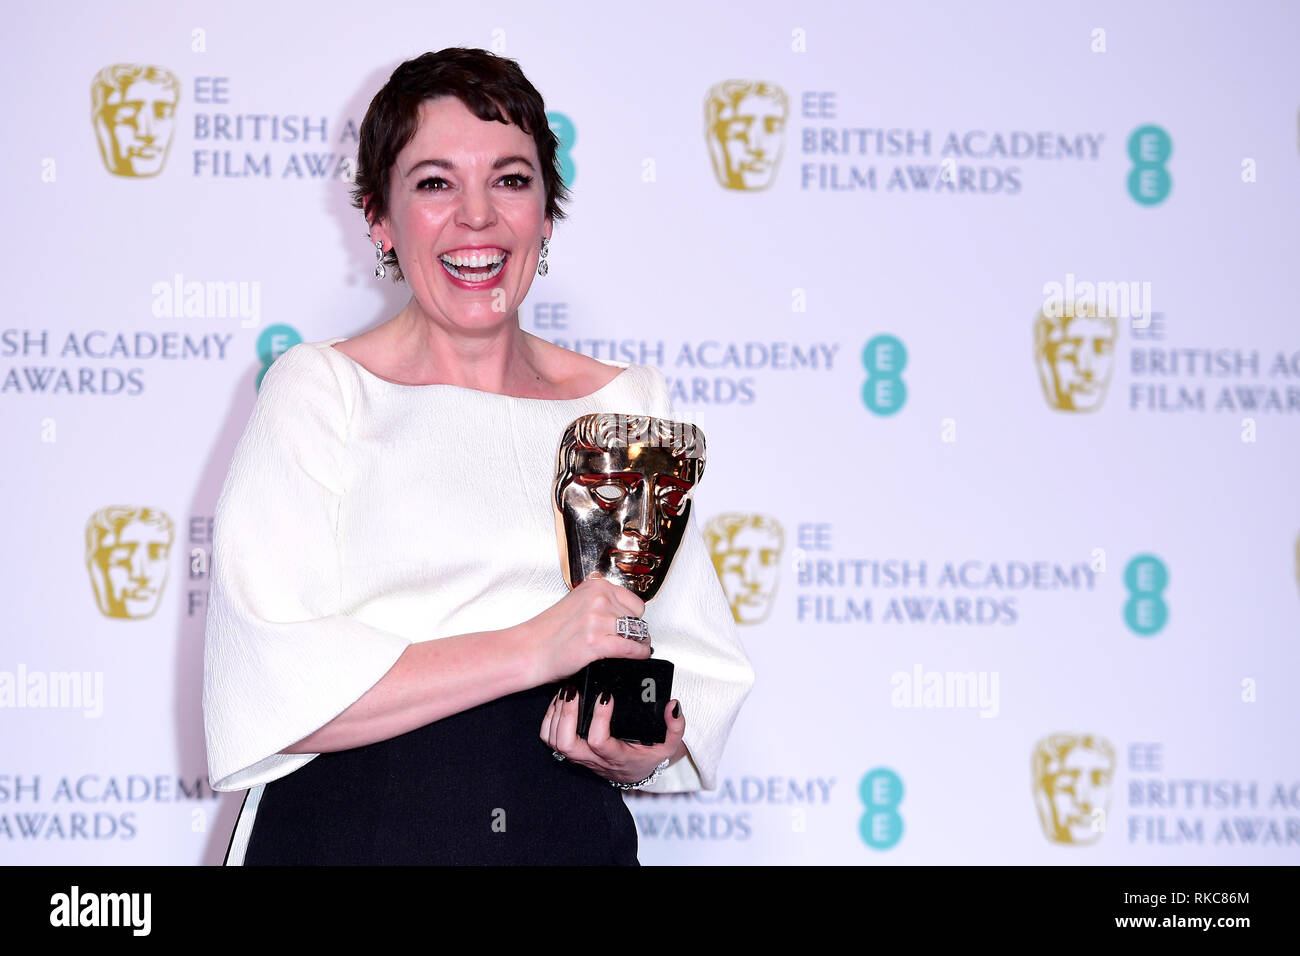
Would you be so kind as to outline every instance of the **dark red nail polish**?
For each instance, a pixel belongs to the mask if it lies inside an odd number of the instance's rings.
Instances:
[[[680,719],[681,714],[680,703],[679,701],[674,702],[674,706],[672,714],[674,719]]]
[[[607,690],[602,692],[599,699],[599,703],[602,705],[608,704],[612,699],[612,694]]]

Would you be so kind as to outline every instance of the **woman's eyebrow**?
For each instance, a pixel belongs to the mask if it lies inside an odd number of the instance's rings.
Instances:
[[[409,178],[417,170],[426,165],[451,171],[457,170],[457,166],[452,160],[434,157],[422,160],[418,162],[409,169],[405,175]],[[534,169],[533,164],[525,157],[521,155],[502,156],[494,161],[490,168],[494,171],[517,162],[526,165],[530,170]]]

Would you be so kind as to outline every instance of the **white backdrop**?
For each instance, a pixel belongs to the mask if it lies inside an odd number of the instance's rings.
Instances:
[[[1294,863],[1300,860],[1300,651],[1300,339],[1293,317],[1300,165],[1296,5],[1183,3],[660,4],[656,6],[324,2],[308,4],[11,4],[6,20],[7,150],[7,315],[0,327],[6,529],[4,642],[0,660],[0,860],[12,863],[220,863],[241,794],[212,795],[207,784],[199,697],[209,518],[265,362],[293,343],[360,333],[401,308],[405,287],[375,281],[363,220],[345,199],[356,129],[373,94],[402,59],[451,45],[482,46],[515,58],[543,94],[573,166],[574,202],[520,316],[525,329],[600,358],[660,365],[674,386],[677,412],[703,425],[710,447],[695,520],[748,515],[720,538],[719,564],[758,674],[713,793],[631,797],[645,863]],[[148,115],[97,132],[91,105],[96,76],[116,63],[156,68]],[[1053,326],[1048,348],[1036,347],[1035,321],[1056,282],[1086,300],[1086,283],[1134,283],[1135,301]],[[117,505],[123,542],[86,536],[96,514]],[[144,151],[118,162],[126,123]],[[705,124],[711,96],[721,96],[721,122]]]

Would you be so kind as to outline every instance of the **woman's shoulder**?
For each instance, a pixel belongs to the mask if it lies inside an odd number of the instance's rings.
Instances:
[[[275,357],[267,369],[263,379],[263,383],[276,379],[292,379],[327,380],[335,377],[326,355],[333,342],[340,341],[339,339],[329,339],[316,342],[300,342],[289,347]]]
[[[348,389],[344,386],[340,371],[330,357],[331,343],[340,340],[331,339],[315,342],[300,342],[288,348],[276,357],[263,374],[258,387],[257,405],[270,414],[294,417],[305,412],[336,421],[346,420],[351,412],[352,401]]]
[[[572,395],[590,395],[606,387],[623,372],[627,366],[617,363],[607,363],[560,346],[529,334],[534,354],[542,373],[556,389]]]
[[[669,388],[664,374],[657,366],[628,363],[618,363],[616,372],[605,386],[596,392],[587,393],[590,397],[597,398],[608,410],[648,415],[660,418],[672,418],[673,411]]]
[[[568,395],[590,396],[621,385],[649,398],[662,391],[666,396],[667,389],[663,374],[657,367],[593,358],[538,338],[538,348],[548,364],[547,375],[556,383],[563,383],[563,391]]]

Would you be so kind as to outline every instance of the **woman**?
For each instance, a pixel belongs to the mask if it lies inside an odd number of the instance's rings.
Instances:
[[[588,412],[613,411],[672,417],[665,379],[654,367],[607,365],[524,333],[517,318],[566,197],[542,99],[514,62],[483,51],[453,48],[405,62],[372,101],[361,128],[354,202],[366,217],[379,262],[375,274],[409,282],[412,298],[395,317],[356,338],[298,344],[269,368],[217,503],[205,659],[204,707],[213,789],[248,789],[226,863],[636,863],[637,835],[619,788],[671,791],[713,787],[722,747],[754,677],[695,521],[648,615],[658,651],[677,666],[664,744],[646,747],[609,738],[610,701],[600,701],[587,739],[576,736],[579,698],[563,680],[597,658],[647,658],[650,648],[615,634],[619,616],[641,616],[646,605],[631,591],[595,576],[568,590],[561,575],[550,493],[557,444],[566,424]]]

